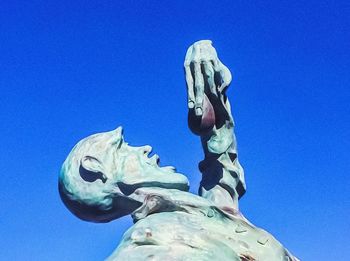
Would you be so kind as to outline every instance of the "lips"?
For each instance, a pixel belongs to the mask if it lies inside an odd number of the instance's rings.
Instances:
[[[160,164],[159,165],[160,161],[159,157],[156,153],[155,156],[154,154],[151,158],[150,157],[148,162],[146,162],[147,164],[152,166],[156,166],[160,167],[160,169],[164,171],[165,172],[172,173],[176,173],[176,168],[173,166],[165,166],[161,167]]]
[[[161,168],[163,171],[171,173],[176,173],[176,168],[172,166],[166,166],[160,167],[160,162],[160,158],[158,154],[154,154],[153,156],[149,157],[149,155],[152,151],[154,149],[150,148],[143,154],[147,157],[147,159],[146,163],[152,166],[157,166]]]
[[[159,166],[160,160],[159,156],[157,154],[153,155],[153,156],[149,158],[149,164],[155,165]]]
[[[172,166],[163,166],[165,167],[161,167],[161,169],[167,172],[174,173],[176,173],[176,168]]]

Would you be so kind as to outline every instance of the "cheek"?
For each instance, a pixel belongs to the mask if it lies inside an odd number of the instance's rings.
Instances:
[[[124,164],[124,172],[128,174],[134,174],[138,173],[138,175],[141,171],[141,167],[139,158],[134,154],[132,154],[127,157]]]

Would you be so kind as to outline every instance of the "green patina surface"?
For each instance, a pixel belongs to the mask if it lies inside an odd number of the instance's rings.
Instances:
[[[122,216],[131,214],[135,223],[124,235],[118,247],[107,260],[111,261],[120,260],[243,260],[279,261],[284,260],[297,260],[275,238],[265,231],[256,227],[246,220],[239,210],[238,199],[244,195],[246,188],[243,169],[239,162],[232,113],[226,90],[231,82],[232,76],[227,67],[220,62],[210,40],[195,42],[187,51],[184,64],[188,95],[188,112],[189,126],[193,133],[200,137],[204,153],[204,159],[199,165],[202,177],[199,189],[199,196],[187,192],[190,185],[185,175],[178,173],[170,166],[160,168],[158,155],[150,156],[151,146],[132,147],[125,141],[121,127],[109,132],[95,134],[84,139],[75,146],[63,164],[59,179],[59,189],[62,200],[70,211],[83,220],[94,222],[108,222]]]

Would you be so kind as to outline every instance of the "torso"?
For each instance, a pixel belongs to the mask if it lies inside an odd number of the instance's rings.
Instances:
[[[178,211],[155,213],[151,214],[140,220],[124,234],[123,238],[119,246],[109,259],[109,261],[122,260],[134,261],[145,260],[160,260],[164,261],[173,260],[183,261],[188,260],[212,261],[213,260],[265,260],[269,261],[294,260],[278,241],[265,231],[257,228],[245,221],[244,218],[225,215],[223,212],[214,207],[202,206],[198,208],[194,206],[188,207],[183,211]]]

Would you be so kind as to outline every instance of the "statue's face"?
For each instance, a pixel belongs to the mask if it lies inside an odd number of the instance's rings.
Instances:
[[[152,149],[150,146],[134,147],[128,145],[124,140],[121,126],[118,129],[108,132],[96,134],[88,137],[79,142],[73,149],[63,165],[60,177],[60,191],[62,199],[70,210],[82,219],[98,222],[104,222],[130,213],[140,206],[140,203],[131,198],[136,189],[143,187],[157,187],[184,190],[188,190],[188,179],[183,175],[175,172],[174,167],[160,167],[158,155],[149,156]]]

